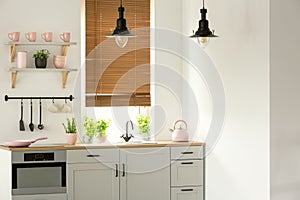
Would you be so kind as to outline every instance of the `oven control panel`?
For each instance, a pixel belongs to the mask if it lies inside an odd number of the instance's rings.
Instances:
[[[24,153],[24,161],[50,161],[54,161],[54,152],[49,152],[51,153]]]

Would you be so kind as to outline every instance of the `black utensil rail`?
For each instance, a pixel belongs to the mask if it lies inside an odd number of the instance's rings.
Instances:
[[[55,100],[62,99],[71,101],[75,98],[72,95],[68,96],[62,96],[58,97],[60,96],[46,97],[41,97],[43,96],[39,97],[20,97],[14,96],[16,97],[10,97],[7,95],[5,95],[4,99],[6,100],[4,101],[13,100],[25,100],[27,99],[32,100],[36,99],[41,100]]]

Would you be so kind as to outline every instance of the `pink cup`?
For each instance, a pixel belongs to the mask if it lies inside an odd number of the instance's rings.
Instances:
[[[36,40],[36,32],[29,32],[25,34],[26,39],[30,42],[35,42]]]
[[[70,38],[71,36],[70,32],[65,32],[61,34],[60,35],[60,39],[64,41],[65,42],[70,42]]]
[[[42,34],[41,35],[42,39],[46,41],[44,42],[52,42],[52,37],[53,33],[51,32],[46,32]]]
[[[14,42],[18,42],[19,41],[20,33],[21,32],[12,32],[8,34],[9,39]]]

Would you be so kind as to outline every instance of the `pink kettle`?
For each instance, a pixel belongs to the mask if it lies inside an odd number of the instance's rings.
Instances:
[[[169,130],[172,132],[172,141],[182,142],[186,142],[189,141],[189,135],[187,131],[187,125],[186,121],[182,120],[177,120],[174,125],[174,128]],[[176,128],[176,126],[179,122],[180,124],[179,128]],[[183,123],[185,127],[184,128],[182,127]]]

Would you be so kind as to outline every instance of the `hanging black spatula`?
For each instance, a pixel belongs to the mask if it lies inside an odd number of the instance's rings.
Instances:
[[[25,131],[25,127],[23,119],[23,100],[21,100],[21,118],[19,122],[19,130],[21,131]]]
[[[35,131],[34,130],[34,125],[32,121],[33,121],[33,109],[32,100],[31,98],[30,105],[30,114],[31,112],[30,117],[30,122],[29,127],[31,132]]]

